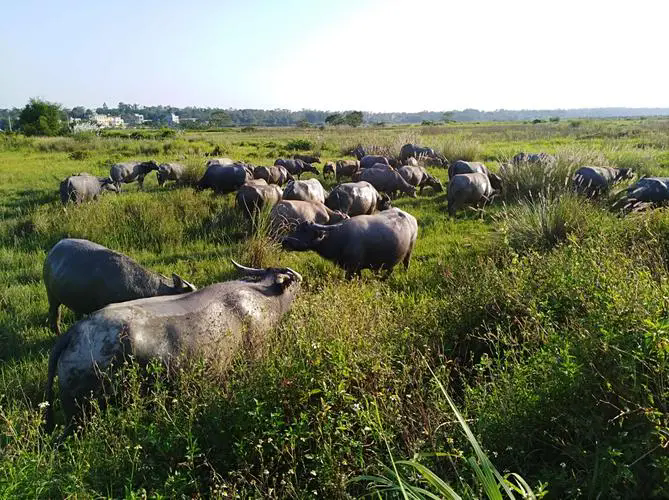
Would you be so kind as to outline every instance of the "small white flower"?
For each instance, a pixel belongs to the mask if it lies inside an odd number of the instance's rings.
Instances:
[[[369,426],[365,426],[363,430],[366,431],[371,431],[371,428]]]
[[[355,403],[353,406],[354,411],[356,411],[356,412],[360,410],[361,409],[361,405],[359,403]]]
[[[317,475],[316,471],[315,470],[311,470],[310,473],[312,476],[316,477]]]
[[[264,475],[269,475],[269,472],[266,468],[263,472]]]
[[[39,405],[38,405],[40,409],[44,409],[48,407],[49,406],[49,402],[46,401],[39,403]]]
[[[565,462],[561,462],[560,465],[562,468],[566,468],[566,464]]]

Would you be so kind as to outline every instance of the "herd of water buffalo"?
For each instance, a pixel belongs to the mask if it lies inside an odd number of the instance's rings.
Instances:
[[[242,348],[259,345],[289,308],[300,287],[301,275],[290,268],[249,269],[233,261],[234,266],[245,276],[239,280],[213,284],[200,290],[175,274],[171,279],[146,269],[128,257],[87,240],[63,239],[51,249],[44,264],[43,277],[49,303],[49,326],[59,335],[59,308],[63,304],[74,312],[78,321],[56,341],[49,360],[47,392],[47,426],[53,427],[53,378],[59,374],[60,400],[68,423],[72,423],[91,394],[100,394],[104,386],[102,371],[130,356],[142,365],[157,359],[172,368],[185,359],[203,359],[223,370]],[[524,163],[550,165],[556,158],[544,153],[518,153],[510,164],[503,166],[498,176],[481,163],[460,161],[452,163],[434,150],[406,144],[396,159],[366,154],[362,147],[352,150],[357,159],[325,163],[322,177],[333,176],[339,183],[328,193],[317,179],[300,180],[305,171],[319,175],[319,157],[297,155],[291,159],[278,159],[273,166],[252,166],[225,158],[211,159],[196,187],[222,193],[236,192],[236,206],[251,219],[268,212],[272,236],[278,238],[285,249],[299,251],[313,250],[345,270],[348,279],[360,274],[364,268],[383,272],[386,278],[400,262],[408,268],[419,228],[412,214],[391,206],[393,198],[400,195],[414,196],[428,186],[438,192],[444,190],[441,182],[426,171],[420,163],[448,168],[448,213],[453,216],[463,205],[485,203],[503,188],[504,173]],[[175,163],[160,165],[152,161],[113,165],[109,177],[98,178],[89,174],[72,175],[60,183],[61,202],[77,203],[96,198],[104,190],[120,192],[122,184],[138,181],[141,189],[145,175],[156,170],[159,186],[168,181],[181,182],[185,167]],[[620,180],[632,177],[630,170],[607,167],[581,167],[573,177],[574,188],[590,197],[599,195]],[[669,199],[669,179],[643,178],[628,189],[624,204],[659,202]]]

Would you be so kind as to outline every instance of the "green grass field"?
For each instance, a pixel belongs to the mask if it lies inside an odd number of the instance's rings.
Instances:
[[[500,473],[519,473],[538,494],[551,498],[666,498],[669,492],[669,213],[663,208],[622,218],[608,210],[609,198],[595,202],[575,198],[565,187],[565,175],[584,164],[632,167],[640,175],[669,175],[669,121],[648,119],[528,124],[513,123],[381,128],[224,130],[150,139],[87,136],[45,139],[0,137],[0,391],[0,490],[2,497],[117,497],[140,498],[208,497],[348,498],[371,492],[364,481],[350,481],[357,476],[380,474],[396,460],[416,458],[467,499],[485,495],[465,458],[475,455],[437,381],[441,382]],[[47,327],[47,301],[41,276],[45,254],[62,237],[87,238],[135,258],[145,266],[168,275],[174,271],[199,287],[236,277],[229,258],[245,264],[290,266],[304,276],[302,291],[288,316],[256,359],[239,359],[223,381],[197,365],[170,383],[144,387],[132,369],[122,375],[120,401],[94,414],[79,432],[61,444],[40,427],[49,351],[56,339]],[[449,159],[483,160],[494,170],[519,151],[556,153],[561,169],[553,177],[534,173],[481,213],[470,209],[449,220],[444,193],[397,199],[394,204],[418,218],[419,236],[409,271],[398,267],[386,282],[365,271],[362,280],[345,281],[343,271],[313,253],[286,253],[257,234],[234,208],[234,195],[218,196],[190,188],[158,187],[154,174],[146,179],[144,192],[129,184],[120,195],[108,194],[93,203],[63,208],[57,194],[59,180],[77,171],[105,175],[116,160],[149,159],[185,162],[193,179],[204,170],[205,154],[218,145],[222,155],[260,165],[303,150],[320,153],[323,161],[339,159],[358,142],[395,155],[406,141],[440,149]],[[402,471],[409,483],[436,492],[414,469]],[[446,184],[446,170],[428,169]],[[62,321],[65,329],[75,320],[69,310]]]

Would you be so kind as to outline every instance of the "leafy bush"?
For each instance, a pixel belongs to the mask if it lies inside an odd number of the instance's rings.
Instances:
[[[483,152],[483,148],[479,142],[470,138],[458,137],[450,135],[436,145],[435,149],[442,154],[452,163],[459,160],[470,161],[475,161],[479,159]]]
[[[87,151],[77,150],[79,151],[74,151],[68,155],[69,158],[73,160],[82,160],[87,159],[90,155],[91,154]]]
[[[288,141],[286,145],[286,149],[290,150],[299,151],[307,151],[313,149],[314,145],[311,141],[304,139],[294,139],[289,141]]]

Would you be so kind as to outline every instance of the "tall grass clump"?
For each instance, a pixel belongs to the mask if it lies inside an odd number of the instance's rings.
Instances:
[[[604,215],[598,208],[588,204],[581,198],[571,193],[565,193],[554,196],[540,192],[537,196],[521,199],[515,204],[506,206],[499,217],[507,243],[517,252],[524,252],[528,250],[546,251],[573,238],[581,236],[598,221],[603,219]]]
[[[451,136],[447,136],[441,141],[435,144],[435,149],[442,154],[452,163],[459,160],[470,161],[474,161],[480,158],[483,153],[483,146],[477,141],[470,138]]]

